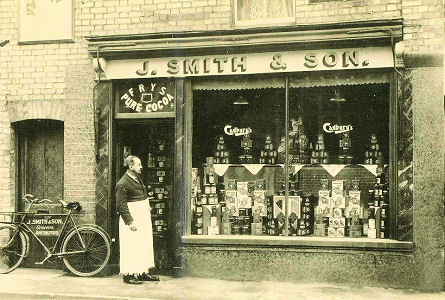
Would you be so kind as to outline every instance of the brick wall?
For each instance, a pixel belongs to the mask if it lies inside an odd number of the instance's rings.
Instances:
[[[56,100],[64,102],[67,107],[65,126],[65,197],[69,200],[79,198],[89,204],[94,198],[94,149],[91,94],[93,79],[91,60],[88,56],[85,37],[93,35],[151,33],[156,32],[232,29],[232,0],[75,0],[74,43],[27,45],[18,45],[18,0],[1,0],[0,5],[0,41],[8,39],[10,43],[0,48],[0,183],[0,207],[9,206],[13,203],[11,193],[14,187],[13,160],[13,143],[10,137],[12,133],[8,119],[6,101]],[[372,0],[330,1],[312,4],[307,0],[295,0],[296,11],[295,24],[307,24],[352,21],[402,17],[406,18],[405,37],[408,51],[437,50],[443,48],[443,4],[438,0]]]

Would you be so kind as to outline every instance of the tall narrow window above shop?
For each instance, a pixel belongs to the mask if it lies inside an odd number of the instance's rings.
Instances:
[[[289,24],[293,22],[295,18],[294,1],[288,0],[234,0],[235,20],[235,26],[263,26],[267,24]]]

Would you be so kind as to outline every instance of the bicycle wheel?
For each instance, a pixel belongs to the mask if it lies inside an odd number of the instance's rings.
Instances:
[[[62,246],[62,252],[67,254],[63,256],[63,261],[69,271],[78,276],[82,276],[84,277],[98,275],[106,266],[110,257],[111,249],[109,240],[106,234],[100,229],[90,226],[84,226],[70,232],[65,239]],[[70,254],[68,253],[77,251],[81,251],[83,252]],[[82,245],[81,238],[85,246],[85,249]]]
[[[10,225],[2,225],[0,228],[0,273],[8,273],[12,271],[18,267],[21,263],[26,255],[27,244],[27,240],[25,234],[19,230],[16,226]]]

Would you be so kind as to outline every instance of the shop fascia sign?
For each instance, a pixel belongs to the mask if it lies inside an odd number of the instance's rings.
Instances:
[[[344,70],[394,67],[391,47],[369,47],[367,48],[327,49],[309,51],[294,51],[272,52],[225,55],[192,56],[184,57],[172,57],[122,60],[105,60],[100,63],[107,79],[142,78],[204,76],[273,73],[309,71]]]
[[[323,126],[323,130],[327,133],[331,133],[338,134],[351,131],[353,130],[353,126],[351,125],[341,125],[328,123],[324,123]]]

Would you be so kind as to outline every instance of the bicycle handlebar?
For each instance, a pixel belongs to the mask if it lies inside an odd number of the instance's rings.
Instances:
[[[40,199],[36,198],[31,194],[27,194],[21,199],[29,203],[34,204],[47,203],[51,203],[53,202],[49,199]]]

